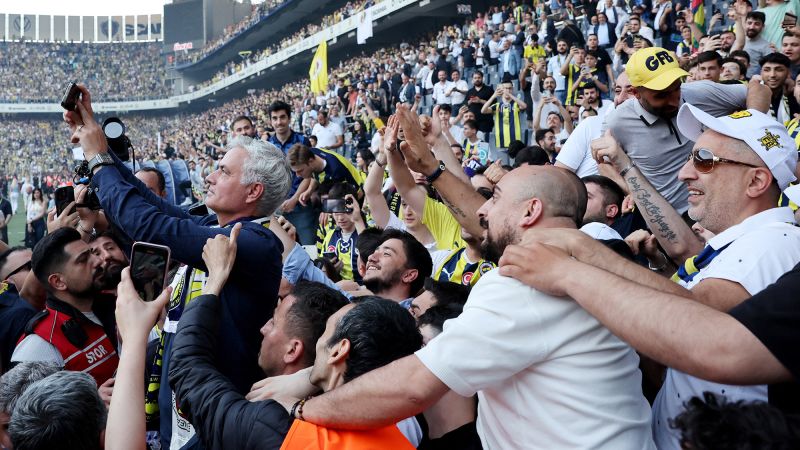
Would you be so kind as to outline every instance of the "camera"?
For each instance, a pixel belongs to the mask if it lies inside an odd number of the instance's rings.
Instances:
[[[105,136],[109,147],[118,158],[123,161],[129,161],[129,152],[132,147],[131,142],[125,134],[126,128],[123,122],[118,117],[109,117],[103,122],[102,127]]]

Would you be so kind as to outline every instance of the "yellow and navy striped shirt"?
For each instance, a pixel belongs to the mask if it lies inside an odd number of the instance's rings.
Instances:
[[[437,281],[452,282],[468,286],[474,286],[482,275],[496,267],[494,263],[486,261],[482,259],[472,263],[467,260],[466,251],[466,247],[462,247],[451,252],[441,265],[435,269],[434,277]]]
[[[358,271],[358,267],[357,263],[358,255],[356,247],[358,233],[354,230],[348,239],[344,239],[342,229],[338,227],[328,232],[323,241],[323,253],[335,253],[337,258],[341,261],[343,265],[340,274],[344,280],[351,280],[361,284],[361,277]]]
[[[501,148],[506,148],[510,146],[511,142],[523,139],[520,124],[520,110],[517,102],[513,99],[508,103],[500,101],[492,105],[491,108],[494,112],[494,127],[496,147]]]

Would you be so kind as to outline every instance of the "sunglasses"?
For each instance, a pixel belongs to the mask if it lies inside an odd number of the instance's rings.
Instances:
[[[711,150],[704,148],[699,148],[693,150],[689,158],[696,170],[701,173],[709,173],[713,171],[715,164],[723,163],[734,164],[753,168],[757,168],[759,166],[743,162],[722,158],[715,156]]]
[[[23,264],[14,270],[9,273],[5,276],[5,279],[7,279],[18,273],[22,271],[29,271],[32,269],[32,265],[31,261],[27,261],[27,262]]]

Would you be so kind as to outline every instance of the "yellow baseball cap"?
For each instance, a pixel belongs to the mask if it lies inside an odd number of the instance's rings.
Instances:
[[[648,48],[640,49],[630,56],[629,60],[625,67],[626,72],[632,85],[636,87],[644,87],[648,89],[659,91],[666,89],[678,79],[690,75],[680,67],[674,53],[663,48],[659,47],[650,47]]]

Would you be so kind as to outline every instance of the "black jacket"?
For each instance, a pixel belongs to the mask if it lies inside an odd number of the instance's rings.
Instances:
[[[183,314],[173,342],[169,374],[169,382],[176,395],[176,402],[192,424],[203,447],[207,449],[279,449],[288,431],[292,421],[284,408],[274,401],[249,402],[214,365],[218,341],[220,309],[220,300],[214,295],[203,295],[192,301]]]

